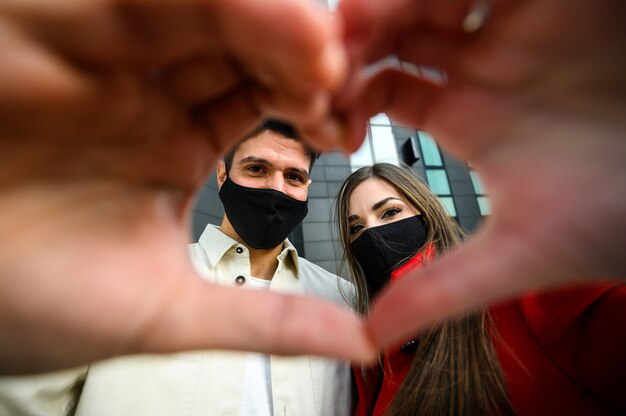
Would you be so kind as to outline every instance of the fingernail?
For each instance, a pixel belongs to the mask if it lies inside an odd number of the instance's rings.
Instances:
[[[334,150],[339,150],[343,149],[343,138],[345,131],[343,124],[336,118],[331,116],[323,119],[314,124],[302,125],[299,126],[302,133],[308,140],[310,144],[316,151],[323,152]]]
[[[331,100],[327,93],[319,92],[314,95],[311,100],[310,109],[310,119],[318,120],[323,118],[327,116],[329,112]]]
[[[366,133],[365,130],[365,123],[362,128],[355,128],[355,124],[353,118],[344,118],[342,125],[342,134],[340,137],[340,142],[341,148],[343,152],[346,156],[350,156],[350,155],[358,150],[363,142]],[[356,140],[355,137],[360,137]],[[360,119],[357,116],[356,119]]]
[[[331,42],[323,50],[320,60],[320,65],[326,78],[326,86],[333,90],[339,88],[343,83],[347,75],[348,61],[345,49],[339,42]]]

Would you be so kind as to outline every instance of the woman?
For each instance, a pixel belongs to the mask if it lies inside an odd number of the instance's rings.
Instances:
[[[626,410],[624,387],[626,339],[626,291],[624,285],[605,284],[561,290],[539,295],[531,295],[443,323],[422,333],[398,348],[385,351],[378,367],[354,370],[358,393],[356,415],[372,415],[533,414],[620,414]],[[346,261],[357,290],[355,309],[367,315],[370,302],[386,284],[459,244],[462,233],[456,222],[449,217],[435,195],[407,169],[387,164],[378,164],[359,169],[347,178],[338,195],[336,213]],[[617,325],[608,318],[617,313]],[[613,360],[608,367],[605,359],[608,355]]]

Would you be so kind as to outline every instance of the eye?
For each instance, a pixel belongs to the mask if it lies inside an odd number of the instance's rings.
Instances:
[[[265,168],[263,166],[259,165],[250,165],[245,168],[245,170],[248,172],[254,174],[260,174],[265,172]]]
[[[393,217],[402,211],[402,209],[401,208],[393,207],[391,208],[389,208],[384,211],[381,217],[381,219],[391,218]]]
[[[361,224],[356,224],[351,226],[350,227],[349,231],[351,236],[362,230],[365,227]]]
[[[292,172],[288,172],[285,176],[288,181],[296,183],[301,184],[306,182],[306,179],[300,174]]]

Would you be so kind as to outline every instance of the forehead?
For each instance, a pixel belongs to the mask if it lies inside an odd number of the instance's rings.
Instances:
[[[243,159],[249,157],[263,159],[270,163],[277,165],[286,165],[308,171],[311,161],[303,143],[300,141],[284,137],[270,130],[266,130],[258,135],[247,140],[239,145],[233,156],[233,163],[237,163]]]
[[[372,205],[387,197],[393,197],[405,200],[401,193],[393,186],[389,183],[379,178],[368,178],[359,184],[353,191],[350,196],[348,203],[348,207],[350,214],[355,214],[364,213],[371,210]]]

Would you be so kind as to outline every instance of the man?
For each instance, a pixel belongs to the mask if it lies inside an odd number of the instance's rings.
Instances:
[[[351,409],[350,370],[346,362],[308,356],[282,357],[257,353],[214,351],[204,351],[179,355],[122,358],[93,366],[89,371],[77,411],[78,415],[158,414],[293,415],[348,415]],[[290,126],[274,121],[268,121],[217,163],[217,182],[225,213],[220,227],[209,225],[191,249],[193,263],[200,274],[211,282],[247,290],[267,290],[317,296],[338,304],[344,304],[342,293],[349,291],[349,286],[340,287],[341,279],[298,256],[296,250],[286,237],[307,213],[307,197],[310,170],[318,155],[305,145]],[[279,327],[284,316],[259,313],[258,322],[270,320]],[[256,328],[252,324],[247,330],[254,333]],[[242,302],[241,308],[251,307]]]

